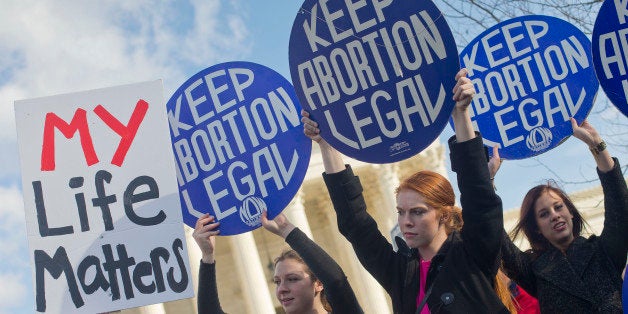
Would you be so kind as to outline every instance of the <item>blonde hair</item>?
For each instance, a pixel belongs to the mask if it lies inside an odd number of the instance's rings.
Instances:
[[[518,313],[518,309],[515,302],[514,298],[506,282],[511,280],[499,269],[497,274],[495,280],[494,290],[496,294],[510,313],[516,314]]]

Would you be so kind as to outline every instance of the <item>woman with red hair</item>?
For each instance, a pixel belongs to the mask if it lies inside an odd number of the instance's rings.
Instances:
[[[395,252],[389,241],[380,233],[375,221],[367,212],[360,181],[349,166],[345,165],[340,154],[321,138],[317,123],[309,118],[308,112],[302,111],[305,134],[319,144],[325,170],[323,176],[336,212],[339,230],[351,243],[362,265],[368,270],[390,295],[395,313],[509,313],[494,291],[496,274],[499,267],[499,255],[503,225],[502,205],[492,186],[488,169],[486,156],[481,137],[473,131],[468,108],[475,91],[465,69],[461,69],[456,76],[457,83],[453,91],[453,98],[456,104],[452,114],[456,135],[449,141],[452,169],[457,172],[463,210],[455,206],[455,197],[452,185],[442,176],[432,171],[420,171],[403,181],[396,191],[398,221],[401,232],[409,250],[401,249]]]

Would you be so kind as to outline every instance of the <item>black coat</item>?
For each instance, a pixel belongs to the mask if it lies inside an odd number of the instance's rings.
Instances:
[[[450,141],[452,168],[457,172],[463,210],[464,227],[460,233],[452,232],[431,262],[427,277],[426,288],[433,284],[433,289],[428,299],[427,303],[432,313],[509,313],[494,292],[493,284],[498,267],[503,221],[501,200],[494,192],[488,171],[485,152],[480,136],[460,144]],[[358,177],[354,176],[351,168],[347,167],[343,172],[323,175],[337,214],[339,230],[351,243],[362,265],[368,270],[390,295],[395,313],[414,314],[416,310],[416,300],[419,290],[418,253],[407,254],[401,251],[395,252],[392,246],[379,231],[376,222],[366,211],[366,206],[362,193],[362,187]],[[395,210],[390,208],[391,216]]]
[[[606,173],[599,173],[603,189],[605,204],[605,218],[603,231],[599,237],[594,235],[587,239],[581,236],[576,237],[565,253],[554,247],[535,256],[530,252],[521,252],[510,240],[505,232],[502,250],[506,274],[533,296],[537,297],[542,313],[623,313],[621,298],[622,281],[621,277],[628,251],[628,191],[619,166],[619,162],[615,158],[615,168]]]

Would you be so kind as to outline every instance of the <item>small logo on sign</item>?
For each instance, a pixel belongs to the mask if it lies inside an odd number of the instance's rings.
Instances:
[[[404,141],[403,142],[399,142],[394,144],[391,146],[390,145],[389,151],[392,153],[399,153],[399,152],[407,150],[406,148],[410,146],[408,142]]]
[[[526,144],[529,149],[536,152],[541,151],[547,149],[550,145],[552,141],[552,134],[550,130],[546,128],[542,127],[538,127],[531,130],[530,134],[526,137]]]
[[[263,199],[256,197],[251,196],[245,199],[242,205],[239,210],[240,220],[241,218],[242,222],[251,227],[258,226],[261,222],[261,215],[264,210],[266,210],[266,205]]]

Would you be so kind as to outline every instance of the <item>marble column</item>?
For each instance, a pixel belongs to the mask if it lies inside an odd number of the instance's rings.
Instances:
[[[194,303],[194,310],[196,313],[196,305],[198,294],[198,278],[200,265],[200,261],[202,257],[202,254],[192,235],[194,230],[194,229],[185,225],[184,228],[186,239],[187,249],[189,260],[190,271],[192,279],[194,291],[194,297],[189,300]]]
[[[334,239],[334,243],[338,250],[340,257],[336,262],[340,264],[345,274],[348,278],[353,289],[365,313],[370,313],[387,314],[391,313],[386,297],[386,293],[376,280],[361,265],[350,243],[339,233],[336,230],[337,235]],[[327,198],[319,204],[319,209],[333,210],[330,200]],[[336,224],[336,220],[324,222],[328,224]],[[337,227],[332,227],[337,230]]]
[[[425,169],[433,171],[438,173],[442,175],[449,180],[448,172],[447,171],[445,161],[445,147],[440,143],[439,139],[437,139],[424,150],[421,154],[423,158],[423,162],[426,168]]]
[[[266,314],[275,313],[271,293],[269,292],[267,280],[264,271],[258,252],[253,234],[250,232],[233,236],[229,236],[234,259],[238,270],[238,275],[245,299],[243,303],[246,305],[247,313],[253,313]]]
[[[166,314],[166,311],[163,304],[159,303],[160,304],[154,304],[141,307],[139,313],[142,314]]]
[[[397,225],[397,221],[395,213],[396,203],[396,196],[394,192],[397,187],[399,186],[400,182],[398,175],[399,166],[396,164],[388,164],[374,165],[378,189],[381,196],[381,200],[382,206],[378,206],[377,208],[372,208],[376,215],[376,219],[380,225],[380,228],[389,233]]]
[[[301,189],[300,189],[285,210],[283,211],[287,218],[297,227],[307,235],[310,239],[314,239],[305,211],[304,204],[303,193]]]

